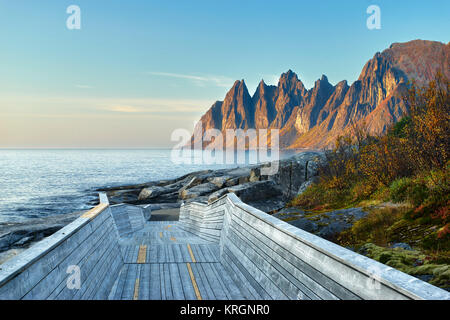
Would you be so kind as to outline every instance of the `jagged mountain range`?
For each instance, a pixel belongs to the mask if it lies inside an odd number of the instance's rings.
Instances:
[[[405,43],[395,43],[381,53],[377,53],[364,66],[358,80],[350,85],[344,80],[334,85],[330,84],[325,74],[315,82],[314,87],[308,90],[294,72],[290,70],[282,74],[277,86],[267,85],[261,80],[254,94],[250,96],[244,80],[236,81],[223,100],[215,102],[207,112],[203,115],[195,128],[191,143],[195,144],[196,139],[208,129],[217,129],[223,132],[227,129],[280,129],[279,144],[283,149],[294,148],[306,148],[317,149],[331,146],[338,135],[345,133],[355,123],[363,121],[372,133],[384,133],[389,125],[400,119],[409,111],[402,98],[406,91],[408,81],[416,81],[417,84],[422,85],[430,81],[439,69],[450,79],[450,44],[432,41],[416,40]],[[255,140],[245,146],[252,148],[258,145]],[[202,146],[205,147],[210,142],[204,142]],[[225,141],[224,146],[228,145],[231,141]]]

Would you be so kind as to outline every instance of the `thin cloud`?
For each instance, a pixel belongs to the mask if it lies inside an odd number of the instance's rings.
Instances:
[[[78,84],[74,86],[77,88],[84,89],[93,89],[93,87],[88,85],[80,84]]]
[[[120,105],[116,105],[118,106],[113,106],[105,108],[105,110],[108,110],[113,112],[126,113],[139,113],[144,111],[140,108],[132,106]]]
[[[147,74],[158,76],[175,78],[184,79],[192,81],[199,86],[204,86],[209,83],[219,87],[227,87],[227,88],[231,87],[234,81],[230,78],[222,76],[217,76],[211,75],[203,76],[184,74],[173,73],[161,72],[147,72]]]
[[[138,113],[145,114],[171,114],[176,117],[180,114],[187,114],[185,113],[196,114],[203,113],[214,102],[209,100],[170,99],[157,99],[153,98],[141,99],[123,99],[106,100],[97,102],[97,109],[110,112],[119,113],[125,113],[134,114]]]

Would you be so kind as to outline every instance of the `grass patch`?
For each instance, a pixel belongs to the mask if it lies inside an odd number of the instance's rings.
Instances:
[[[338,237],[337,241],[340,245],[348,247],[359,247],[368,242],[381,246],[388,246],[391,240],[389,228],[397,222],[400,221],[406,212],[406,208],[393,208],[388,207],[384,208],[371,208],[367,216],[355,222],[351,228],[342,232]]]

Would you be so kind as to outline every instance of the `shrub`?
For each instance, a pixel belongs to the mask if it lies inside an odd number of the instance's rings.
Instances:
[[[372,209],[367,216],[355,222],[355,224],[349,229],[344,231],[339,235],[338,240],[341,245],[348,246],[358,246],[365,243],[370,242],[374,243],[378,245],[385,246],[389,243],[389,228],[396,222],[403,218],[406,208],[391,208],[387,207],[380,209]]]
[[[390,196],[393,201],[398,203],[399,202],[403,202],[407,200],[408,196],[408,189],[411,187],[412,183],[412,178],[408,178],[404,177],[406,178],[401,178],[393,181],[389,188],[390,192]]]
[[[419,181],[420,182],[413,183],[408,189],[408,193],[407,198],[414,206],[418,206],[425,202],[425,201],[429,196],[430,195],[429,191],[427,187],[423,182]]]

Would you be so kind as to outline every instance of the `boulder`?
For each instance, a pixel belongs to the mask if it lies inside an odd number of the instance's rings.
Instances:
[[[411,246],[409,244],[405,243],[395,243],[391,245],[391,248],[400,248],[406,250],[411,251],[413,250]]]
[[[319,152],[302,152],[286,159],[279,160],[279,165],[278,172],[268,178],[275,181],[280,186],[287,201],[291,200],[295,196],[296,196],[300,188],[306,181],[310,180],[317,175],[318,162],[322,160],[323,153]]]
[[[204,183],[193,187],[188,189],[182,190],[182,192],[180,192],[180,198],[184,200],[195,198],[197,198],[201,196],[205,196],[210,194],[214,192],[219,189],[215,184],[208,182],[209,183]]]
[[[186,189],[188,189],[192,187],[196,186],[202,183],[203,181],[203,179],[197,176],[195,176],[190,179],[189,180],[186,184],[184,184],[180,190],[180,192]]]
[[[286,221],[290,224],[305,231],[312,233],[316,232],[319,228],[317,224],[314,222],[307,219],[296,219],[298,220]]]
[[[207,180],[210,180],[208,181],[214,184],[219,188],[223,188],[226,184],[228,180],[232,179],[232,177],[228,175],[224,175],[224,176],[213,177]]]
[[[260,181],[261,179],[261,172],[260,168],[254,168],[250,170],[249,182],[253,182]]]
[[[270,180],[266,180],[264,181],[250,182],[234,186],[228,188],[228,191],[236,194],[242,201],[247,203],[258,200],[262,199],[266,199],[274,197],[277,197],[281,195],[281,189],[277,186],[275,182]]]
[[[153,187],[147,188],[142,189],[140,193],[139,192],[138,200],[145,200],[155,198],[163,193],[165,188],[164,187],[154,186]]]
[[[228,193],[229,193],[228,188],[225,188],[221,189],[212,193],[208,198],[208,203],[214,202],[216,200],[220,198],[224,195]]]
[[[238,168],[232,169],[227,172],[228,175],[235,177],[239,177],[250,176],[251,167],[240,167]]]
[[[299,228],[317,235],[328,240],[335,240],[338,235],[343,231],[351,228],[354,223],[367,215],[367,212],[363,211],[362,208],[351,208],[322,213],[313,213],[303,212],[297,208],[286,208],[272,215]]]
[[[237,177],[233,177],[235,178],[231,178],[227,180],[226,179],[225,185],[226,187],[230,187],[235,186],[239,184],[239,179],[241,178]]]
[[[253,201],[251,201],[247,202],[247,204],[253,207],[262,211],[270,214],[277,211],[281,209],[285,206],[285,202],[283,200],[281,196],[277,197],[275,197]]]
[[[142,190],[142,188],[133,189],[129,188],[131,189],[123,189],[125,190],[119,189],[117,190],[107,191],[107,194],[110,204],[116,204],[125,202],[130,201],[137,201],[139,195]],[[89,204],[94,205],[98,204],[98,197],[94,197],[93,201]]]

